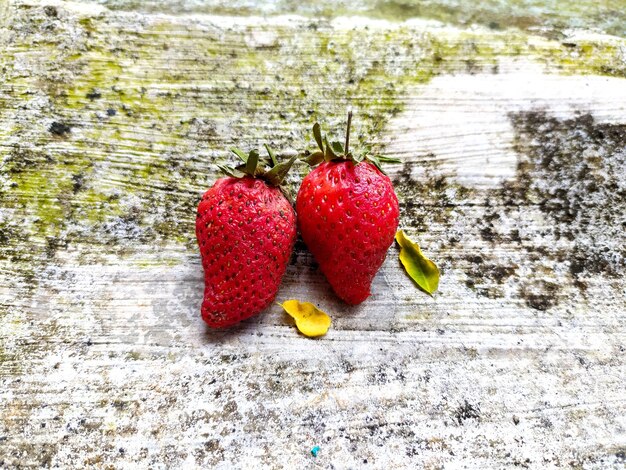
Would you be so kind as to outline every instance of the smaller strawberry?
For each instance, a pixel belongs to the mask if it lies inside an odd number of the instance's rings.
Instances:
[[[349,304],[360,304],[370,295],[371,282],[384,261],[388,249],[393,242],[399,220],[399,204],[390,179],[381,169],[381,161],[394,162],[398,160],[370,155],[368,150],[360,155],[349,152],[349,134],[351,119],[351,112],[348,117],[345,147],[339,142],[328,143],[328,139],[322,139],[319,123],[314,125],[313,132],[320,150],[312,154],[305,160],[312,166],[317,165],[304,179],[297,196],[296,207],[299,228],[304,241],[337,295]]]
[[[296,158],[292,157],[289,161],[278,164],[270,148],[266,146],[270,159],[259,159],[259,152],[253,150],[247,156],[238,149],[231,149],[244,163],[234,169],[217,165],[229,176],[219,179],[203,195],[197,210],[196,233],[205,275],[205,288],[201,311],[202,318],[210,327],[219,328],[231,326],[264,310],[274,300],[291,255],[296,236],[296,221],[294,209],[279,187]]]

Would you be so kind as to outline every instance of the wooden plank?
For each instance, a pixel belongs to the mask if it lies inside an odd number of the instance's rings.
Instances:
[[[531,23],[518,29],[471,27],[457,17],[441,18],[432,12],[405,22],[362,18],[293,16],[253,17],[268,6],[260,1],[252,11],[209,9],[178,17],[171,9],[188,3],[84,3],[31,1],[0,5],[0,466],[285,468],[311,466],[330,468],[551,467],[620,468],[626,451],[625,271],[626,186],[626,43],[614,23],[599,19],[604,7],[581,3],[585,15],[567,10],[567,21],[618,36],[560,29],[556,40],[554,16],[528,13]],[[401,201],[401,225],[443,269],[440,290],[433,300],[417,291],[401,269],[394,246],[374,283],[372,297],[358,307],[347,307],[335,298],[303,243],[298,242],[278,297],[315,301],[334,318],[329,335],[314,341],[300,336],[277,306],[229,331],[209,331],[198,318],[203,281],[193,231],[195,204],[217,175],[214,163],[225,160],[227,146],[255,147],[266,141],[288,153],[312,144],[309,129],[315,120],[340,135],[348,106],[356,111],[354,143],[367,140],[403,164],[387,167]],[[289,181],[294,192],[305,167]]]

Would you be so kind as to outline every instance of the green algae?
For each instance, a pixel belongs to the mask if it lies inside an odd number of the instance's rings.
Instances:
[[[2,175],[9,181],[0,192],[4,207],[11,208],[24,229],[20,240],[6,222],[3,231],[17,259],[41,258],[45,263],[51,250],[32,251],[32,246],[65,246],[75,243],[90,251],[89,245],[115,247],[121,242],[129,254],[135,246],[173,242],[194,246],[194,213],[197,200],[216,175],[212,163],[226,155],[224,149],[235,143],[249,149],[269,140],[276,148],[306,148],[311,124],[319,119],[331,134],[340,134],[348,106],[358,115],[354,128],[355,140],[370,141],[376,149],[390,118],[403,110],[410,89],[445,73],[497,73],[502,58],[523,57],[545,64],[546,70],[567,74],[589,73],[624,76],[623,44],[613,41],[590,41],[567,42],[530,36],[519,31],[432,29],[409,25],[337,29],[316,20],[287,26],[263,24],[221,28],[160,18],[130,27],[114,14],[95,17],[68,18],[55,28],[73,32],[79,43],[57,51],[60,39],[44,43],[33,75],[15,69],[8,75],[7,86],[30,91],[24,106],[41,94],[52,103],[49,110],[7,120],[15,125],[2,136],[30,135],[42,143],[35,151],[19,142],[3,153]],[[27,51],[31,36],[44,30],[48,22],[35,8],[13,19],[13,26],[23,32],[1,58],[10,68],[19,51]],[[36,122],[44,119],[67,123],[71,131],[57,137]],[[411,189],[400,189],[400,199],[410,198]],[[291,192],[299,182],[293,175]],[[442,206],[441,218],[450,209]]]
[[[136,361],[141,360],[142,356],[142,355],[140,352],[136,351],[133,350],[133,351],[128,352],[126,356],[128,360],[132,361]]]
[[[573,27],[594,30],[622,37],[626,36],[626,2],[619,0],[600,2],[593,0],[506,0],[490,0],[479,2],[468,2],[460,0],[437,0],[425,2],[421,0],[363,0],[357,3],[344,0],[319,0],[313,3],[293,0],[262,0],[252,3],[241,0],[227,2],[200,2],[188,0],[179,0],[170,2],[127,0],[99,0],[103,5],[115,10],[176,13],[198,13],[234,16],[296,14],[308,17],[329,19],[345,16],[359,15],[396,22],[416,18],[434,20],[463,27],[481,25],[493,30],[515,29],[553,36]]]

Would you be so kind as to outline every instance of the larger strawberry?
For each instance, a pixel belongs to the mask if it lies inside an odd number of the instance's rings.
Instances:
[[[359,304],[369,297],[371,282],[384,261],[388,249],[393,242],[399,220],[399,205],[391,182],[380,167],[380,161],[395,161],[392,159],[372,156],[367,153],[360,155],[349,153],[349,132],[351,117],[349,113],[345,147],[335,141],[330,146],[327,140],[322,138],[319,125],[314,125],[313,132],[320,150],[307,159],[312,166],[321,163],[304,178],[297,197],[296,207],[299,227],[304,241],[319,264],[320,268],[339,297],[349,304]]]
[[[205,288],[201,311],[203,320],[210,326],[216,328],[227,327],[261,312],[274,300],[291,255],[296,236],[296,222],[295,213],[290,203],[278,187],[295,159],[278,164],[268,147],[270,160],[259,160],[259,152],[253,151],[247,156],[237,149],[232,150],[245,162],[236,169],[220,168],[231,176],[218,179],[212,187],[204,193],[197,209],[196,232],[205,274]]]

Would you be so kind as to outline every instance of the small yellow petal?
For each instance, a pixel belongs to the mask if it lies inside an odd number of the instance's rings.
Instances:
[[[421,290],[431,295],[438,289],[440,273],[437,266],[421,252],[419,245],[408,238],[401,229],[396,234],[396,240],[401,249],[399,257],[401,262],[409,275]]]
[[[331,319],[327,314],[320,310],[314,305],[308,302],[301,302],[294,299],[283,301],[282,308],[295,320],[296,326],[301,333],[309,337],[318,337],[326,334],[331,324]]]

